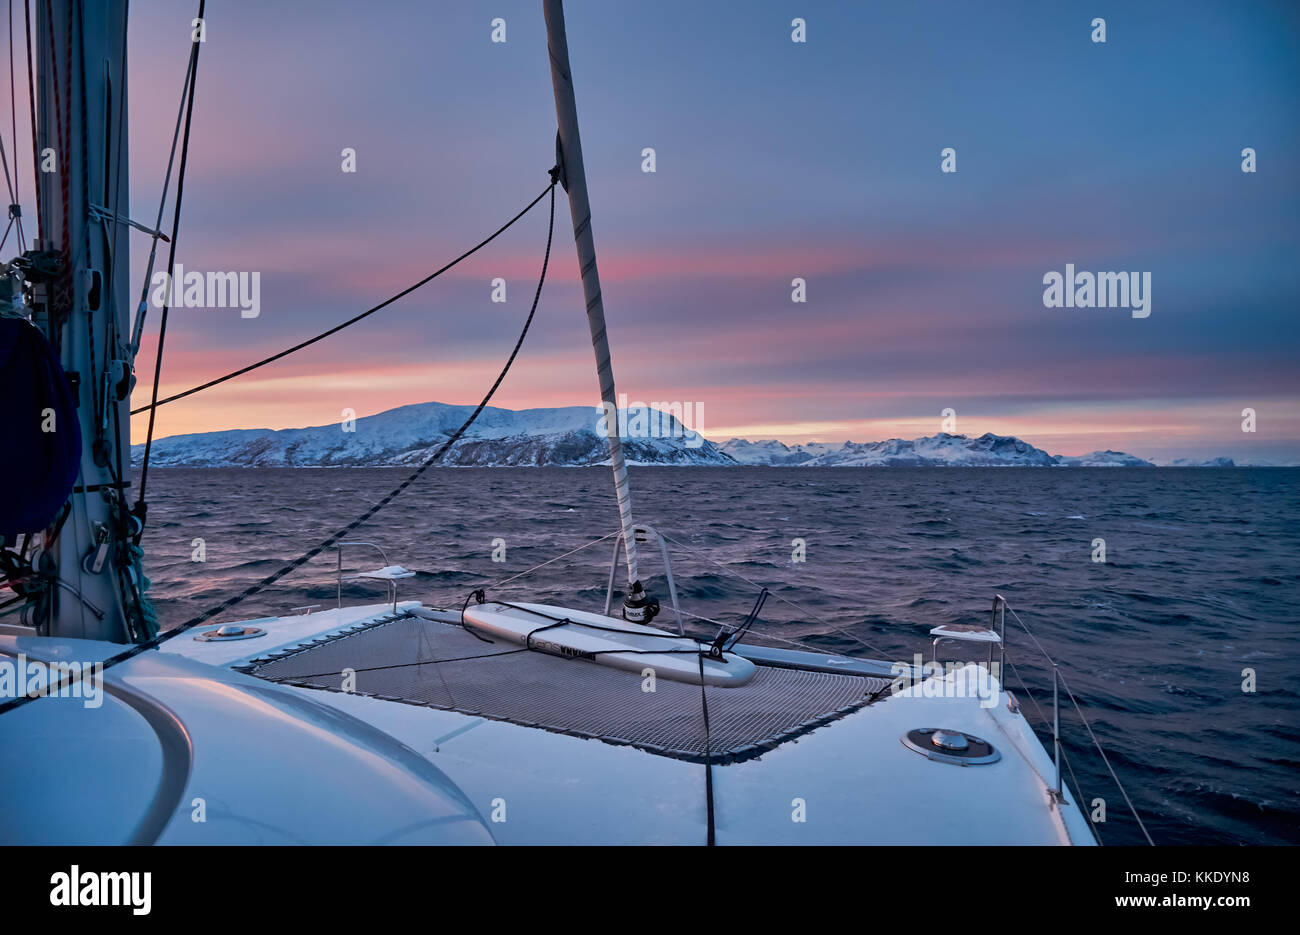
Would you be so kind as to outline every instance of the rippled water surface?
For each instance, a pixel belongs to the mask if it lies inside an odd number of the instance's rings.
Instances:
[[[928,648],[928,629],[940,623],[985,623],[994,592],[1003,594],[1060,667],[1157,843],[1300,843],[1300,730],[1295,598],[1300,569],[1300,469],[722,469],[662,467],[631,470],[637,516],[678,541],[671,556],[684,610],[732,622],[750,609],[759,582],[799,607],[771,599],[756,627],[773,635],[842,653],[903,660]],[[165,622],[177,624],[271,573],[352,520],[405,477],[405,469],[156,469],[152,473],[148,568]],[[516,574],[610,532],[618,522],[608,469],[440,469],[431,471],[350,537],[377,542],[393,562],[421,572],[401,585],[400,597],[457,607],[472,588]],[[595,610],[603,604],[611,540],[529,574],[498,594]],[[1087,799],[1105,798],[1108,821],[1099,827],[1105,843],[1141,843],[1141,835],[1073,711],[1063,715],[1067,754]],[[335,556],[331,550],[218,619],[246,619],[335,601]],[[1050,703],[1050,675],[1027,636],[1010,623],[1009,656],[1045,711]],[[659,558],[643,554],[643,575],[667,608]],[[349,584],[345,601],[382,600],[382,589]],[[377,567],[377,554],[349,553],[349,568]],[[1254,670],[1258,691],[1242,692],[1243,671]],[[795,538],[806,543],[806,562],[791,561]],[[1092,561],[1095,539],[1105,539],[1106,563]],[[506,562],[491,561],[495,539],[504,540]],[[201,538],[207,561],[191,560]],[[1025,695],[1011,673],[1008,686]]]

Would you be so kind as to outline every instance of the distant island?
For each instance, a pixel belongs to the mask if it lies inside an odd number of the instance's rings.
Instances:
[[[1155,463],[1120,451],[1104,450],[1081,456],[1053,455],[1016,437],[986,433],[977,437],[943,433],[918,439],[788,445],[776,440],[733,439],[717,444],[684,427],[672,414],[651,410],[657,437],[624,437],[625,456],[632,465],[831,467],[1155,467]],[[400,407],[350,422],[305,428],[233,430],[175,436],[154,440],[151,461],[154,466],[219,467],[326,467],[409,466],[421,463],[436,451],[472,412],[472,407],[429,402]],[[442,460],[444,465],[505,467],[590,466],[608,462],[608,449],[593,406],[514,410],[488,407]],[[1207,461],[1174,461],[1173,467],[1235,467],[1231,458],[1217,458]],[[636,426],[647,410],[624,409],[628,426]],[[132,445],[132,462],[139,463],[143,445]]]

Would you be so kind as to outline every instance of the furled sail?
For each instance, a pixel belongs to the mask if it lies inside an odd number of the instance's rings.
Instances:
[[[544,7],[558,125],[557,151],[561,182],[568,194],[587,315],[597,367],[597,372],[608,431],[609,447],[626,556],[629,592],[641,590],[633,587],[639,579],[630,490],[617,419],[617,401],[600,286],[572,79],[570,70],[562,0],[545,0]]]

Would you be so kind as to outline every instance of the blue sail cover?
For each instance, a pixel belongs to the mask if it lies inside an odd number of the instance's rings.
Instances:
[[[50,524],[69,496],[76,481],[81,454],[81,433],[74,399],[62,367],[42,332],[26,319],[0,317],[0,439],[0,536],[11,546],[19,534],[40,531]]]

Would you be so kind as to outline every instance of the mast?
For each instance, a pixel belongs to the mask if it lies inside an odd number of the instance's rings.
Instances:
[[[617,416],[618,408],[599,279],[589,203],[568,51],[562,0],[543,0],[558,125],[557,150],[561,181],[568,194],[587,315],[597,367],[597,373],[607,421],[609,447],[626,556],[629,590],[639,579],[631,500]]]
[[[127,0],[37,3],[36,60],[38,194],[42,222],[38,250],[56,273],[33,285],[33,320],[58,352],[75,397],[82,444],[80,471],[64,519],[46,532],[39,563],[52,591],[35,621],[42,634],[124,642],[140,637],[141,611],[133,586],[124,488],[130,482],[129,431],[130,368],[128,364],[129,252],[127,240],[128,172],[126,129],[126,50]]]

